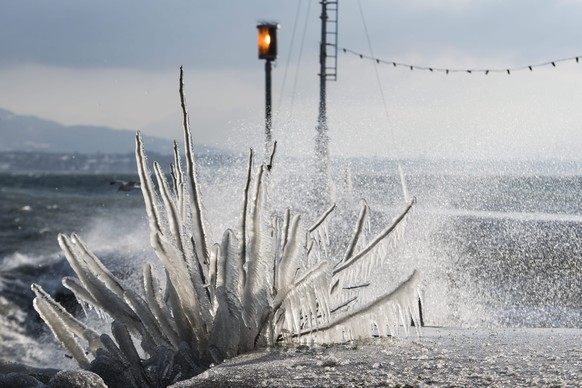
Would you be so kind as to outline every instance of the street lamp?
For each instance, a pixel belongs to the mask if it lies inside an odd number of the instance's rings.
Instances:
[[[270,22],[262,22],[257,25],[258,33],[258,59],[265,59],[265,97],[265,130],[266,142],[265,146],[266,156],[269,153],[272,141],[271,134],[272,121],[271,116],[271,77],[272,61],[277,59],[277,30],[279,26],[278,24]]]

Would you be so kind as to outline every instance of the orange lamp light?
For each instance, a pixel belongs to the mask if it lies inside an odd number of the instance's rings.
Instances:
[[[275,60],[277,57],[277,34],[278,24],[268,23],[262,23],[257,25],[258,33],[258,55],[259,59]]]

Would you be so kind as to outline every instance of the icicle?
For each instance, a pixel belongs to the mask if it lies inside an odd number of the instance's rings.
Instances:
[[[282,234],[281,241],[282,239],[281,249],[282,253],[285,249],[289,238],[289,230],[291,222],[291,211],[288,207],[285,212],[284,220],[283,225]]]
[[[210,294],[210,299],[211,303],[216,311],[216,305],[217,303],[215,290],[216,292],[217,271],[218,261],[218,257],[220,249],[220,244],[214,244],[212,249],[210,253],[210,259],[208,277],[207,282],[205,286],[208,290]]]
[[[238,243],[232,231],[227,229],[224,233],[221,245],[221,249],[219,257],[219,261],[217,269],[217,288],[225,287],[228,293],[240,301],[243,294],[243,286],[242,282],[243,270],[242,262],[238,247],[237,248]]]
[[[82,304],[88,304],[92,307],[96,306],[100,304],[93,296],[90,292],[86,290],[78,279],[70,277],[64,277],[62,281],[63,286],[73,292],[73,293],[79,302],[85,302]]]
[[[315,239],[318,245],[319,249],[319,255],[316,255],[318,263],[321,259],[321,252],[327,258],[328,252],[328,248],[330,244],[328,230],[327,226],[330,214],[336,209],[336,203],[332,204],[308,230],[308,235]]]
[[[299,251],[300,245],[298,234],[300,216],[294,216],[289,229],[288,234],[287,242],[279,267],[277,278],[277,282],[279,286],[279,289],[284,289],[290,285],[294,278],[298,268],[295,261]]]
[[[345,314],[334,320],[324,329],[338,325],[343,325],[351,329],[355,326],[363,324],[358,320],[374,311],[381,309],[385,306],[397,310],[401,319],[401,324],[405,329],[407,335],[411,320],[415,323],[415,327],[419,336],[421,335],[420,322],[420,313],[418,305],[419,294],[420,273],[415,270],[409,278],[400,285],[392,292],[377,299],[367,305]],[[388,314],[386,324],[395,324],[393,318],[395,314]],[[385,322],[379,321],[382,326]]]
[[[404,200],[407,204],[410,200],[410,198],[405,178],[403,170],[401,165],[399,162],[398,167],[401,184]]]
[[[273,310],[276,312],[279,308],[283,307],[288,320],[293,323],[292,331],[298,334],[301,329],[299,322],[302,310],[306,316],[312,314],[316,317],[321,314],[323,320],[327,321],[329,314],[329,300],[328,302],[329,282],[328,263],[323,260],[320,264],[308,271],[287,288],[280,289],[273,302]],[[319,307],[314,308],[316,300]],[[315,329],[309,325],[309,330]],[[302,304],[302,297],[305,302]]]

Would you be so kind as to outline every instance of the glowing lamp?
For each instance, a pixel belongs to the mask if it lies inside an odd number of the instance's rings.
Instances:
[[[258,55],[259,59],[275,60],[277,57],[277,30],[280,26],[278,24],[270,23],[262,23],[257,25],[258,33]]]

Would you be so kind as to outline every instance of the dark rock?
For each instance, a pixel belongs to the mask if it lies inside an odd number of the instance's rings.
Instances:
[[[89,371],[80,370],[78,371],[59,371],[50,381],[48,387],[53,388],[107,388],[102,378],[98,375]]]
[[[38,368],[32,367],[22,364],[14,363],[0,360],[0,376],[14,375],[23,375],[30,376],[44,384],[48,384],[49,380],[59,371],[58,369],[42,368]],[[17,385],[11,385],[14,386],[19,386]]]
[[[124,364],[118,360],[113,359],[109,354],[101,349],[98,349],[96,358],[91,363],[87,369],[92,372],[100,376],[108,388],[124,388],[141,386],[136,381],[129,366]]]
[[[27,388],[46,387],[46,385],[32,376],[20,373],[9,373],[4,375],[0,375],[0,388],[12,388],[16,387],[23,388]]]

